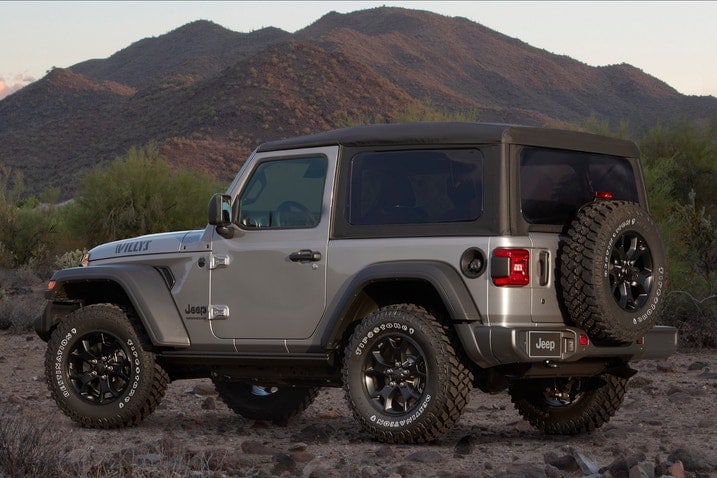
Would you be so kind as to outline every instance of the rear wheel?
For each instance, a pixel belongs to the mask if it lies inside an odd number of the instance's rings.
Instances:
[[[472,375],[459,358],[450,338],[451,329],[439,323],[435,317],[422,308],[412,305],[403,304],[384,307],[364,319],[355,330],[346,349],[343,370],[344,389],[354,416],[368,432],[381,441],[391,443],[414,443],[432,441],[443,435],[459,420],[472,388]]]
[[[562,435],[571,435],[588,432],[600,427],[613,416],[622,403],[627,388],[627,380],[611,375],[604,375],[600,377],[583,378],[527,379],[514,381],[509,388],[511,399],[519,413],[532,425],[547,434]]]
[[[256,385],[246,381],[225,381],[214,378],[213,382],[219,396],[231,410],[247,419],[270,421],[277,424],[284,424],[292,417],[302,412],[311,405],[316,397],[319,389],[314,387],[267,387]]]
[[[169,380],[165,370],[156,362],[154,354],[144,349],[140,335],[122,310],[111,304],[99,304],[80,308],[61,321],[49,339],[45,361],[46,377],[51,394],[61,410],[73,420],[86,427],[111,428],[136,425],[154,410],[164,394]]]

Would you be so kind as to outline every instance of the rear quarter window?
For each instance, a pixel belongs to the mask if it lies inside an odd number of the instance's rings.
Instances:
[[[552,149],[525,147],[520,154],[520,186],[522,215],[529,224],[563,225],[569,222],[581,206],[594,200],[597,193],[610,193],[613,199],[638,202],[638,195],[633,168],[627,159],[615,156]]]

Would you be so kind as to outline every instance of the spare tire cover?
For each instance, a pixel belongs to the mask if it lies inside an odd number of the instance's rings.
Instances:
[[[663,309],[667,282],[667,258],[656,224],[647,212],[637,204],[624,201],[596,201],[581,208],[568,228],[566,242],[561,246],[560,259],[560,285],[565,308],[571,320],[586,331],[589,337],[597,344],[619,343],[635,341],[653,327]]]

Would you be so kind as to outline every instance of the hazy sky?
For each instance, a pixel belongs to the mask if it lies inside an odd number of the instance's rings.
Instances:
[[[199,18],[210,20],[234,31],[247,32],[270,26],[293,32],[310,24],[332,10],[345,13],[384,5],[431,11],[448,16],[461,16],[552,53],[563,54],[593,66],[628,63],[664,81],[685,95],[717,95],[717,1],[656,1],[560,2],[422,1],[401,2],[343,1],[191,2],[112,1],[90,2],[35,1],[23,2],[0,1],[0,98],[30,81],[41,78],[52,67],[66,67],[93,58],[105,58],[143,38],[158,36]]]

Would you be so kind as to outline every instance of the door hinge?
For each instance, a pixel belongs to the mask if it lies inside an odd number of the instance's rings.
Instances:
[[[230,256],[226,255],[220,255],[210,254],[209,258],[209,262],[210,270],[221,268],[225,268],[229,266],[231,261]]]
[[[226,305],[210,304],[209,309],[208,316],[208,320],[216,320],[229,319],[230,315],[229,307]]]

